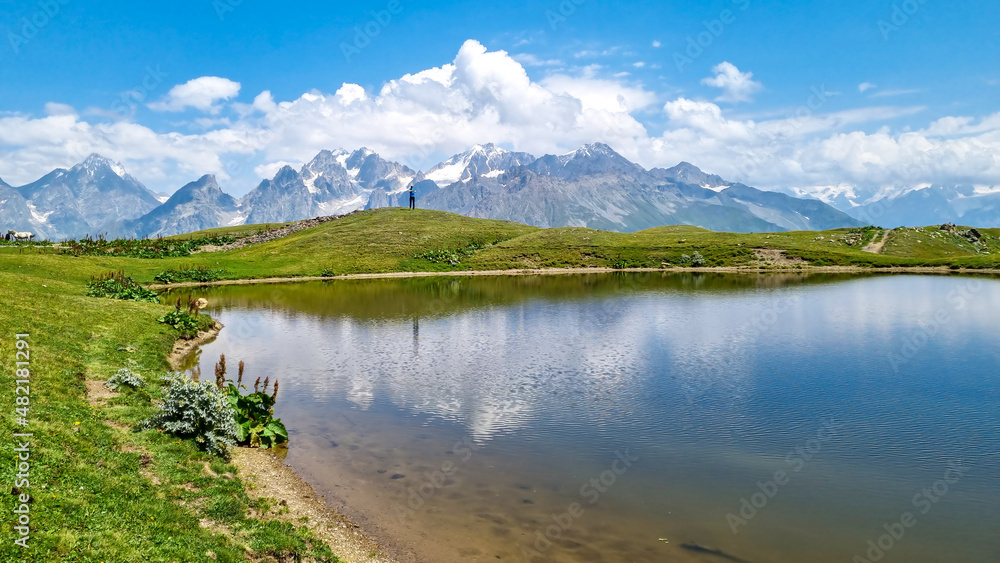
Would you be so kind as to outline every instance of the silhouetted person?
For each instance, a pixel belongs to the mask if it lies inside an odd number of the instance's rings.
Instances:
[[[415,210],[415,190],[413,185],[412,184],[409,188],[409,209],[413,210],[414,208]]]

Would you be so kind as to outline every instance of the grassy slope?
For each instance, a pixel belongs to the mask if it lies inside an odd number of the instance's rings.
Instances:
[[[634,233],[621,233],[580,228],[541,229],[509,222],[475,219],[443,212],[422,210],[412,211],[397,208],[366,211],[308,229],[278,240],[224,253],[203,253],[184,258],[150,260],[144,259],[58,256],[56,249],[34,249],[17,256],[16,264],[42,275],[56,276],[66,268],[92,275],[112,269],[124,269],[141,282],[152,282],[154,275],[168,268],[205,267],[224,270],[226,279],[311,276],[394,271],[442,271],[560,267],[660,267],[663,262],[678,266],[682,255],[700,252],[706,259],[706,266],[756,266],[754,249],[777,249],[817,266],[889,267],[894,266],[947,266],[977,268],[1000,267],[1000,230],[982,229],[989,238],[990,254],[978,252],[961,237],[930,227],[918,230],[900,229],[891,230],[882,255],[863,252],[862,247],[882,232],[873,229],[860,235],[844,230],[746,234],[714,232],[687,226],[662,227]],[[428,251],[458,251],[474,243],[491,245],[462,256],[456,265],[417,257]],[[0,247],[0,261],[17,253],[16,249]]]
[[[959,237],[930,228],[892,230],[882,256],[860,251],[877,233],[867,232],[858,244],[848,245],[849,230],[763,234],[716,233],[693,227],[664,227],[626,234],[578,228],[540,229],[508,222],[478,220],[442,212],[389,209],[360,213],[271,242],[229,252],[160,260],[64,256],[49,248],[0,248],[0,362],[3,366],[0,400],[6,436],[13,432],[12,334],[30,331],[33,355],[32,428],[40,436],[33,444],[33,559],[70,561],[193,560],[212,550],[223,561],[243,560],[245,545],[262,554],[308,553],[308,534],[244,517],[267,508],[248,501],[240,481],[209,476],[203,469],[207,461],[217,474],[234,470],[199,453],[190,445],[151,431],[133,435],[103,422],[130,425],[153,411],[149,401],[138,394],[125,395],[94,411],[86,403],[83,379],[102,380],[134,359],[140,372],[155,384],[175,335],[153,319],[168,309],[158,305],[106,301],[82,296],[87,278],[120,268],[148,283],[156,273],[171,267],[203,266],[225,269],[227,278],[318,275],[323,269],[337,273],[593,266],[659,266],[696,251],[706,256],[707,265],[732,266],[753,264],[755,248],[781,249],[816,264],[865,265],[953,265],[997,267],[1000,248],[996,238],[989,240],[991,254],[981,254]],[[456,265],[416,257],[430,250],[458,251],[474,243],[491,245],[463,255]],[[198,527],[203,517],[237,532],[233,538]],[[0,545],[0,560],[16,560],[23,555],[9,541]],[[0,476],[7,487],[13,482],[12,463],[0,466]],[[8,461],[14,457],[10,439],[0,445]],[[151,455],[148,467],[141,467],[141,451]],[[1000,230],[982,230],[990,237],[1000,237]],[[9,510],[3,518],[8,531],[12,525]],[[143,470],[163,484],[154,486]]]
[[[275,522],[265,523],[246,516],[269,507],[249,500],[240,480],[210,475],[206,466],[221,476],[236,469],[197,451],[190,442],[182,442],[153,431],[134,434],[126,428],[154,411],[148,398],[132,391],[93,409],[86,399],[85,380],[103,380],[129,363],[150,382],[153,395],[157,395],[158,379],[167,369],[165,357],[177,335],[154,319],[169,309],[158,305],[83,297],[83,285],[90,272],[101,269],[80,259],[58,272],[21,263],[31,256],[5,253],[0,263],[0,374],[3,441],[0,446],[5,463],[0,466],[0,482],[8,489],[14,485],[14,443],[11,432],[32,431],[30,487],[22,490],[32,496],[30,551],[12,544],[12,498],[7,496],[3,520],[5,541],[0,544],[0,561],[209,561],[205,554],[212,551],[219,561],[245,561],[249,549],[264,561],[292,555],[334,558],[324,547],[313,550],[309,533]],[[32,369],[28,428],[14,427],[14,333],[29,333]],[[199,525],[199,520],[216,523],[216,531]]]

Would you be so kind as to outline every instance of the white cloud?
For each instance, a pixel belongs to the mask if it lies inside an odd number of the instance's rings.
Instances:
[[[301,162],[298,162],[277,161],[259,165],[254,168],[255,174],[262,178],[273,178],[282,167],[289,166],[297,170],[305,163]]]
[[[646,108],[656,102],[656,95],[640,87],[628,87],[617,81],[605,80],[589,77],[574,77],[559,74],[550,76],[540,82],[550,92],[571,96],[580,101],[584,111],[595,110],[623,114]]]
[[[869,96],[871,98],[894,97],[913,94],[922,92],[922,89],[898,89],[896,90],[882,90],[874,93]]]
[[[229,100],[237,96],[241,88],[240,83],[224,78],[207,76],[191,80],[184,84],[177,85],[172,88],[164,100],[147,104],[150,108],[156,111],[179,112],[188,108],[192,108],[214,114],[218,113],[222,108],[216,102]]]
[[[655,40],[651,43],[654,48],[658,48],[662,46],[662,44],[659,40]]]
[[[722,89],[724,93],[715,100],[732,103],[747,102],[752,101],[752,96],[762,89],[762,84],[753,80],[753,72],[740,72],[736,66],[728,62],[723,62],[712,69],[717,75],[701,80],[702,84]]]
[[[861,94],[869,90],[877,88],[877,85],[869,82],[864,82],[858,85],[858,89]]]
[[[642,61],[640,61],[633,63],[633,65],[636,68],[642,68],[646,66],[646,63]]]
[[[384,156],[423,169],[474,144],[488,141],[540,155],[567,152],[585,143],[603,141],[644,167],[671,166],[684,159],[726,178],[766,188],[846,185],[952,183],[1000,184],[1000,113],[984,117],[962,116],[938,118],[921,130],[893,132],[882,126],[886,121],[923,112],[923,106],[882,105],[822,113],[823,101],[765,117],[737,117],[717,103],[685,97],[665,98],[628,76],[595,65],[580,67],[533,81],[522,64],[503,51],[489,51],[477,41],[467,41],[451,63],[398,77],[374,91],[347,82],[334,92],[309,91],[292,100],[276,100],[270,91],[261,92],[250,104],[233,104],[234,114],[193,121],[216,129],[158,132],[134,122],[82,116],[65,104],[48,104],[44,117],[0,113],[0,177],[17,186],[34,180],[57,167],[68,167],[95,151],[119,161],[152,189],[169,192],[206,173],[216,173],[226,189],[239,196],[286,164],[299,165],[323,149],[370,147]],[[636,117],[659,110],[662,131],[650,133]],[[719,75],[745,77],[744,83],[756,84],[750,75],[719,65]],[[211,111],[223,98],[207,95],[197,103]],[[170,102],[182,103],[171,91]]]
[[[76,116],[77,114],[76,110],[72,106],[64,104],[52,102],[47,102],[44,107],[46,115],[53,116]]]
[[[512,56],[514,59],[523,65],[532,67],[549,66],[560,66],[564,63],[557,59],[542,59],[532,54],[524,53]]]

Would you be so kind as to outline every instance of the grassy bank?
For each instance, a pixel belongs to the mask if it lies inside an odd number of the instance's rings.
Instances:
[[[154,412],[149,396],[134,391],[88,403],[87,383],[104,392],[99,383],[124,366],[145,376],[154,399],[159,393],[158,377],[168,370],[165,359],[176,337],[176,332],[154,320],[170,309],[159,305],[84,297],[84,284],[90,274],[103,268],[83,260],[61,262],[58,270],[21,262],[28,254],[4,258],[0,272],[0,351],[3,391],[0,395],[5,440],[0,445],[5,462],[0,469],[0,478],[7,491],[16,485],[15,450],[22,441],[30,442],[29,486],[16,487],[31,498],[28,550],[14,544],[14,496],[7,495],[4,505],[4,540],[0,547],[0,561],[235,561],[336,560],[327,548],[303,529],[260,518],[278,509],[265,501],[251,501],[233,467],[218,458],[201,453],[191,443],[154,431],[131,433],[130,426]],[[28,426],[20,426],[16,418],[14,374],[15,334],[29,334],[30,372]],[[13,432],[30,432],[35,436],[14,440]]]
[[[126,366],[146,377],[152,398],[159,396],[159,376],[169,369],[165,360],[178,333],[155,320],[171,309],[158,304],[117,301],[84,296],[88,279],[121,270],[146,284],[168,272],[194,272],[220,279],[321,276],[392,272],[438,272],[540,268],[672,268],[684,266],[807,270],[812,266],[997,268],[1000,264],[1000,230],[982,230],[982,244],[974,244],[959,234],[934,228],[753,234],[716,233],[693,227],[665,227],[627,234],[576,228],[541,229],[509,222],[480,220],[442,212],[387,209],[355,214],[266,243],[225,252],[156,259],[66,255],[57,247],[34,245],[0,246],[0,361],[4,391],[0,396],[5,437],[17,431],[30,431],[30,485],[18,492],[31,495],[29,551],[13,544],[14,497],[8,497],[3,521],[8,539],[0,547],[3,561],[233,561],[336,560],[307,530],[267,519],[281,508],[262,500],[251,500],[234,466],[198,451],[193,444],[155,431],[132,433],[129,428],[155,411],[149,396],[135,391],[88,402],[88,386],[103,393],[99,383]],[[28,427],[17,426],[15,415],[15,334],[29,334],[31,374]],[[188,239],[225,234],[256,234],[259,226],[184,235]],[[4,487],[14,486],[17,471],[12,461],[0,467]],[[0,445],[7,460],[14,460],[18,442],[10,438]],[[881,240],[881,254],[866,252],[861,248]]]

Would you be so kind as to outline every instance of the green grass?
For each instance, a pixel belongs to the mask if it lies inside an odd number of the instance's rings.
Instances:
[[[898,229],[891,231],[882,254],[865,253],[862,248],[884,232],[876,228],[748,234],[714,232],[687,226],[660,227],[635,233],[621,233],[581,228],[542,229],[505,221],[474,219],[445,212],[394,208],[364,211],[277,240],[222,253],[201,253],[185,257],[155,259],[60,256],[57,248],[0,248],[0,268],[17,268],[41,277],[59,277],[64,272],[78,272],[85,276],[99,275],[109,270],[123,270],[140,282],[152,284],[156,275],[169,269],[182,270],[202,269],[218,271],[223,279],[248,279],[395,272],[399,271],[428,272],[574,267],[635,267],[658,268],[665,262],[676,268],[682,256],[696,251],[705,257],[707,267],[761,267],[755,249],[783,250],[789,258],[801,258],[813,266],[850,266],[870,268],[947,266],[979,269],[1000,267],[1000,229],[980,229],[986,236],[988,255],[957,236],[930,227],[917,231]],[[218,233],[202,231],[197,236]]]
[[[329,550],[306,530],[254,517],[270,509],[265,503],[249,499],[240,478],[211,477],[204,469],[208,463],[232,477],[237,470],[197,450],[194,445],[151,430],[136,434],[126,428],[150,415],[154,409],[147,395],[130,390],[95,409],[86,400],[85,380],[106,380],[119,368],[128,366],[145,376],[154,399],[159,393],[159,376],[167,370],[166,358],[177,333],[154,319],[172,309],[158,304],[84,297],[86,277],[104,268],[81,258],[13,254],[0,261],[0,360],[4,393],[0,393],[4,437],[0,450],[6,462],[0,465],[0,479],[7,490],[15,484],[13,431],[32,431],[30,485],[21,491],[30,495],[31,535],[27,552],[12,543],[12,499],[8,495],[3,516],[6,539],[0,546],[0,561],[210,561],[206,553],[214,553],[217,561],[274,561],[313,557],[319,560],[335,561]],[[30,333],[30,383],[29,427],[14,425],[14,334]],[[231,531],[232,537],[198,525],[203,518]],[[53,272],[51,260],[62,269]]]

